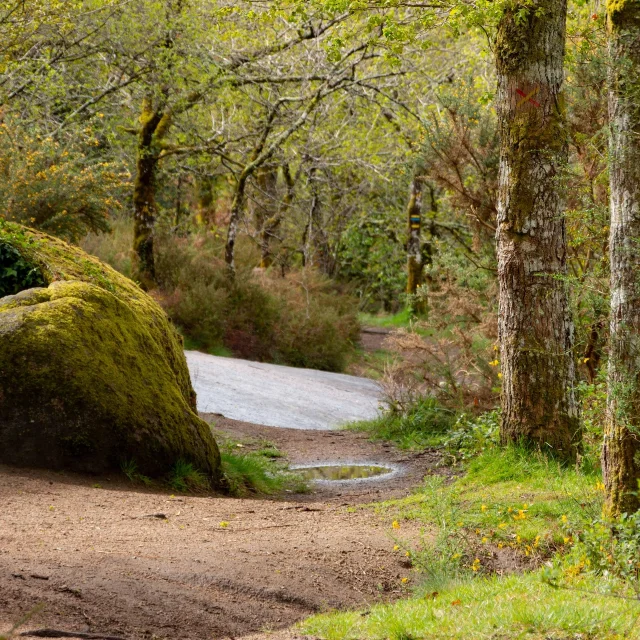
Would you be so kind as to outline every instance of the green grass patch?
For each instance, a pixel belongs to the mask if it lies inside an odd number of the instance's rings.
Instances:
[[[195,493],[204,492],[210,489],[210,484],[207,475],[199,470],[192,464],[183,460],[178,460],[170,472],[167,481],[169,486],[176,491],[184,493],[189,492]]]
[[[391,604],[374,606],[369,611],[326,614],[312,617],[302,624],[302,633],[330,640],[384,640],[443,639],[541,640],[598,639],[617,640],[640,637],[637,622],[640,611],[640,602],[615,599],[598,594],[598,581],[585,579],[572,590],[555,589],[543,583],[540,572],[502,577],[471,577],[440,592],[419,590],[414,597]]]
[[[296,493],[302,493],[308,491],[308,486],[299,474],[288,469],[287,464],[283,460],[284,456],[273,444],[266,441],[259,442],[255,450],[245,450],[246,445],[217,436],[221,450],[222,468],[229,489],[232,494],[238,496],[245,496],[253,494],[272,495],[286,491]]]
[[[489,448],[470,462],[465,475],[448,484],[442,476],[427,476],[422,487],[409,497],[376,505],[376,509],[392,512],[397,519],[417,520],[426,524],[436,523],[440,530],[445,532],[448,543],[447,554],[458,557],[461,564],[470,569],[477,557],[481,560],[476,570],[483,571],[484,557],[490,558],[496,549],[512,549],[525,558],[546,558],[572,542],[569,532],[578,523],[593,519],[601,512],[603,497],[600,473],[587,464],[581,469],[566,466],[541,454],[517,447]],[[421,563],[420,555],[429,551],[415,550],[415,563]]]
[[[395,520],[393,530],[398,556],[409,556],[415,572],[413,597],[392,604],[376,606],[367,611],[326,614],[311,618],[302,625],[303,633],[331,640],[493,639],[566,640],[577,638],[616,639],[640,637],[640,601],[611,597],[611,592],[627,593],[631,590],[613,575],[605,577],[573,570],[571,581],[556,589],[546,581],[548,560],[574,548],[573,533],[600,513],[603,499],[600,472],[586,459],[579,468],[566,466],[542,454],[516,446],[502,448],[487,444],[479,454],[464,464],[464,474],[455,478],[430,475],[412,496],[369,506]],[[419,546],[403,542],[403,527],[406,520],[419,521],[426,532]],[[496,561],[501,558],[511,563],[506,575],[496,575]]]
[[[434,398],[424,397],[419,400],[406,414],[387,412],[373,420],[350,423],[345,428],[369,433],[372,439],[389,441],[394,443],[402,449],[422,449],[442,445],[448,432],[456,422],[457,417],[455,412],[441,406]]]
[[[370,326],[374,327],[387,328],[391,329],[396,328],[408,327],[415,318],[415,315],[411,309],[406,308],[393,315],[385,315],[364,313],[360,313],[359,316],[360,323],[365,326]]]
[[[499,414],[494,411],[475,418],[466,415],[450,416],[428,398],[403,415],[388,414],[372,422],[353,425],[377,438],[391,441],[404,448],[441,447],[444,474],[433,473],[408,497],[367,506],[393,521],[394,549],[402,559],[411,561],[415,577],[412,598],[358,612],[332,613],[312,617],[302,625],[303,633],[329,640],[404,640],[442,638],[509,640],[519,638],[534,640],[605,639],[640,638],[640,602],[634,580],[639,536],[637,522],[603,523],[600,516],[604,497],[600,468],[592,452],[571,467],[541,452],[518,446],[499,447]],[[420,523],[423,533],[420,543],[403,540],[405,522]]]

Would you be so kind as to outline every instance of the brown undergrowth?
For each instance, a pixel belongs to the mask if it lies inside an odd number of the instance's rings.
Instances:
[[[359,325],[356,314],[357,303],[332,281],[311,269],[292,270],[284,275],[277,270],[260,270],[252,267],[260,261],[256,248],[246,239],[239,243],[237,251],[237,276],[231,281],[227,276],[223,258],[223,242],[220,234],[203,228],[186,235],[177,235],[168,230],[158,232],[155,243],[156,267],[158,286],[152,293],[184,335],[186,346],[222,355],[232,355],[243,358],[332,371],[343,371],[359,337]],[[121,218],[113,222],[111,234],[90,235],[82,242],[86,250],[108,262],[126,274],[130,271],[131,220]]]
[[[491,292],[480,297],[452,282],[448,282],[429,294],[429,312],[426,318],[414,320],[408,327],[394,330],[384,342],[384,347],[392,354],[381,381],[387,402],[393,411],[404,412],[423,396],[433,396],[444,406],[457,410],[471,410],[476,413],[492,409],[498,401],[500,375],[496,341],[496,311],[485,301],[492,298]]]

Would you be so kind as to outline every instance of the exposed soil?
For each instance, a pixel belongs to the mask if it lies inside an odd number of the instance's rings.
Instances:
[[[358,606],[402,596],[410,584],[401,581],[414,575],[404,556],[394,551],[390,518],[355,505],[406,495],[437,463],[436,453],[405,454],[386,444],[374,444],[358,433],[279,429],[232,421],[218,416],[211,416],[217,428],[244,442],[247,449],[265,440],[275,443],[295,465],[329,461],[389,463],[401,468],[392,478],[366,480],[350,484],[316,485],[311,493],[274,499],[235,499],[223,497],[172,496],[167,493],[134,487],[120,477],[93,477],[0,467],[0,634],[41,602],[44,606],[23,628],[51,628],[116,635],[128,638],[216,638],[235,637],[284,628],[316,611]],[[403,524],[399,536],[415,545],[421,535],[417,528]]]

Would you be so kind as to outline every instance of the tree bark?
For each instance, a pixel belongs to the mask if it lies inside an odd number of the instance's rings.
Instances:
[[[155,195],[156,187],[156,171],[159,158],[159,153],[157,148],[157,131],[163,122],[163,115],[160,111],[154,110],[150,101],[145,98],[140,119],[140,128],[138,133],[137,157],[133,199],[134,209],[133,268],[133,276],[145,291],[155,287],[156,277],[154,255],[154,227],[157,210]],[[163,124],[162,132],[166,128]]]
[[[287,184],[287,191],[281,203],[278,188],[278,168],[276,164],[268,167],[263,167],[257,173],[257,183],[261,193],[263,201],[256,204],[256,225],[258,230],[261,256],[260,267],[267,270],[273,263],[272,244],[281,222],[284,207],[288,206],[290,192]],[[283,167],[286,181],[288,173],[288,166]]]
[[[608,3],[610,69],[609,90],[611,220],[610,227],[611,303],[610,332],[610,349],[608,367],[608,398],[602,462],[607,499],[606,510],[613,516],[626,512],[630,513],[640,508],[639,490],[640,470],[640,165],[640,0],[617,0]]]
[[[230,280],[234,279],[236,274],[235,259],[235,245],[240,221],[243,213],[246,196],[246,184],[250,174],[243,170],[236,185],[234,196],[231,207],[225,249],[225,259],[227,274]]]
[[[423,180],[421,175],[415,175],[412,181],[409,202],[407,209],[408,239],[407,244],[407,268],[408,274],[407,278],[406,293],[410,295],[415,295],[417,291],[418,286],[422,284],[423,266],[421,243],[422,213],[422,200]]]
[[[498,275],[500,291],[499,312],[499,336],[503,376],[501,436],[503,443],[518,442],[550,451],[563,458],[574,459],[580,446],[581,432],[575,393],[574,331],[564,277],[566,273],[566,232],[563,211],[564,174],[568,157],[568,150],[562,89],[566,22],[566,0],[534,0],[532,4],[513,3],[506,8],[499,26],[496,47],[498,82],[498,114],[501,138],[497,240]]]
[[[307,224],[303,238],[303,266],[313,267],[330,276],[332,272],[331,256],[326,231],[324,227],[322,198],[319,189],[318,170],[316,166],[311,166],[308,171],[308,186],[311,198]]]

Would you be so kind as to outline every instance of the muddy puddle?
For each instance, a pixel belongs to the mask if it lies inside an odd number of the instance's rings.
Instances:
[[[299,467],[295,469],[305,480],[312,481],[340,481],[359,480],[371,478],[381,477],[392,474],[395,470],[387,466],[377,465],[350,464],[345,465],[333,464]]]

